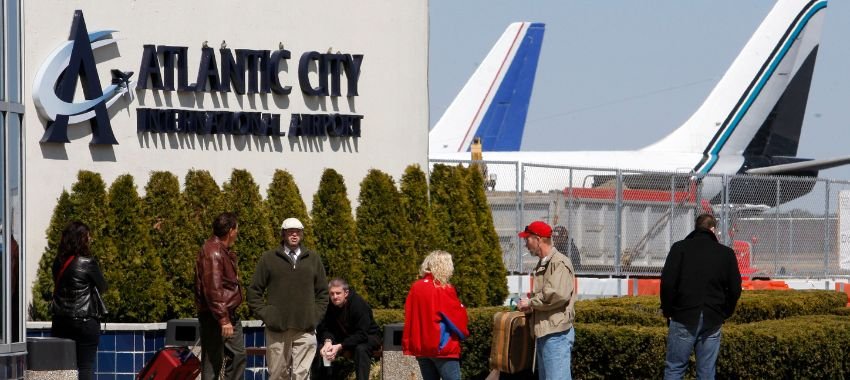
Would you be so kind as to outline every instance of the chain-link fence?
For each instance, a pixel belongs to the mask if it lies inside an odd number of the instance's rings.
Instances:
[[[671,245],[692,231],[696,216],[707,211],[718,218],[718,235],[723,243],[735,249],[742,275],[753,278],[802,278],[850,277],[850,268],[842,268],[841,260],[850,261],[850,212],[845,216],[844,227],[840,223],[842,193],[847,200],[846,209],[850,210],[850,182],[810,178],[733,175],[696,176],[690,173],[651,172],[484,161],[486,193],[502,248],[506,268],[513,273],[528,273],[538,259],[529,255],[517,233],[533,220],[543,220],[555,227],[554,244],[559,251],[570,255],[578,274],[602,276],[659,276]],[[431,163],[468,165],[471,161],[441,161]]]

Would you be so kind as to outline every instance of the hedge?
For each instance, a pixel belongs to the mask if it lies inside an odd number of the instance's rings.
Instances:
[[[724,325],[722,342],[717,364],[718,378],[760,379],[767,378],[850,378],[850,361],[845,360],[850,354],[850,308],[834,306],[846,304],[846,295],[831,291],[746,291],[738,305],[742,313],[737,322],[731,321]],[[577,379],[618,378],[661,378],[663,374],[667,329],[663,318],[657,313],[659,302],[655,295],[578,301],[577,306],[576,339],[572,357],[573,377]],[[507,311],[507,307],[468,308],[471,337],[462,344],[461,368],[464,379],[483,379],[488,375],[493,315],[499,311]],[[375,319],[382,331],[385,324],[403,322],[403,309],[375,310]]]
[[[822,315],[846,313],[847,296],[843,293],[824,290],[799,290],[793,291],[756,290],[743,292],[733,316],[726,322],[739,324],[804,315]],[[665,327],[666,322],[660,311],[660,301],[658,296],[638,296],[634,297],[610,298],[578,301],[576,306],[578,323],[605,323],[619,325],[633,324],[637,325]]]

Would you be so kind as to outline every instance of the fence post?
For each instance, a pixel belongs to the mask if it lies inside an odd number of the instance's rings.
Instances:
[[[621,215],[623,206],[622,204],[623,200],[622,198],[623,186],[623,176],[621,168],[616,170],[616,176],[615,212],[615,275],[621,275],[622,268],[621,264],[622,248],[622,219]]]
[[[779,219],[780,209],[781,183],[780,179],[776,179],[776,183],[775,214],[775,242],[773,251],[773,255],[774,267],[772,277],[773,277],[777,274],[779,270],[778,265],[778,255],[780,235],[780,226]]]
[[[675,221],[674,216],[675,218],[676,190],[675,185],[675,181],[677,178],[676,174],[672,174],[670,184],[670,216],[668,224],[668,230],[669,234],[668,239],[668,246],[672,246],[673,242],[673,225]]]
[[[516,174],[517,196],[517,220],[516,231],[522,230],[524,225],[524,202],[523,198],[525,177],[525,170],[523,166],[519,161],[515,165]],[[517,237],[518,241],[517,248],[517,271],[520,275],[524,274],[524,269],[522,259],[522,239]],[[520,294],[523,294],[522,281],[520,281],[519,288]]]
[[[730,214],[729,195],[729,184],[731,180],[728,174],[723,174],[722,199],[721,215],[723,226],[723,231],[726,231],[723,235],[723,245],[732,246],[731,233],[733,227],[732,226]]]
[[[829,275],[829,257],[831,249],[830,238],[829,213],[831,190],[831,181],[827,180],[825,184],[824,225],[824,249],[823,253],[824,255],[823,259],[824,265],[824,275],[827,276]]]

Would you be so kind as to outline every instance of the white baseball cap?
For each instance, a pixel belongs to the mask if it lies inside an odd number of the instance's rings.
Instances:
[[[305,228],[304,227],[301,221],[296,218],[288,218],[283,221],[283,222],[281,226],[281,229],[297,229],[302,230]]]

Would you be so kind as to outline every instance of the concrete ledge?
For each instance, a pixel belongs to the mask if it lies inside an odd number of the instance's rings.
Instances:
[[[78,373],[76,369],[74,370],[50,371],[33,371],[29,370],[25,371],[25,380],[76,380],[78,377]]]

